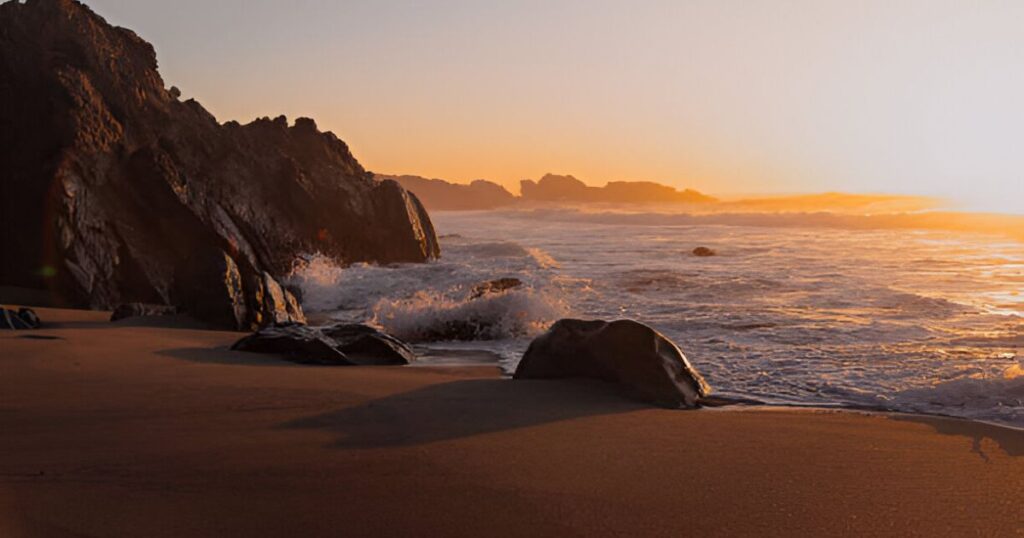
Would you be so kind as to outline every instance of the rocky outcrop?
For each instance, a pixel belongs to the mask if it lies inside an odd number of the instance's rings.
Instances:
[[[350,366],[357,365],[404,365],[415,361],[415,355],[408,345],[396,338],[366,325],[352,324],[338,324],[322,327],[313,327],[297,324],[267,326],[238,341],[232,346],[232,350],[282,355],[287,360],[303,364],[334,365]]]
[[[693,249],[692,254],[698,257],[709,257],[717,255],[716,251],[708,247],[699,246]]]
[[[604,187],[592,187],[570,175],[561,175],[547,174],[538,181],[526,180],[521,181],[521,196],[524,201],[573,203],[624,203],[639,204],[662,203],[715,203],[716,199],[691,189],[680,191],[668,186],[646,181],[616,181],[607,183]]]
[[[650,327],[632,320],[620,320],[611,322],[564,319],[555,323],[548,331],[531,342],[514,374],[515,379],[567,378],[574,377],[594,378],[619,384],[630,396],[668,408],[696,407],[700,399],[710,393],[710,388],[674,343]]]
[[[500,185],[486,180],[474,180],[469,185],[453,183],[439,179],[430,179],[410,175],[392,176],[376,175],[380,179],[392,179],[398,182],[406,189],[416,194],[429,210],[480,210],[497,208],[515,203],[516,197]]]
[[[165,90],[152,46],[127,29],[114,27],[75,0],[31,0],[0,4],[0,200],[0,228],[18,233],[0,233],[0,286],[49,290],[56,304],[107,309],[129,302],[175,305],[199,319],[227,328],[248,328],[269,323],[304,320],[296,299],[278,283],[299,254],[319,252],[339,262],[420,262],[439,256],[439,249],[429,217],[419,200],[394,181],[378,181],[355,160],[345,143],[329,132],[320,132],[312,119],[261,118],[244,126],[232,121],[222,125],[195,100],[180,101],[178,89]]]

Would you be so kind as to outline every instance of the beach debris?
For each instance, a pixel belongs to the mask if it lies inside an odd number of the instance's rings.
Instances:
[[[135,317],[145,317],[168,316],[179,314],[179,310],[176,306],[135,302],[118,305],[111,314],[110,322]]]
[[[699,257],[706,257],[715,256],[717,253],[712,249],[704,246],[700,246],[693,249],[692,254]]]
[[[305,364],[355,366],[370,365],[405,365],[415,360],[415,355],[408,345],[394,337],[369,326],[357,324],[338,324],[322,327],[313,327],[301,324],[289,323],[265,327],[239,340],[232,346],[231,350],[283,355],[288,361]]]
[[[619,320],[615,321],[564,319],[557,321],[547,332],[532,341],[514,373],[514,379],[570,378],[575,377],[595,378],[621,385],[631,397],[667,408],[697,407],[700,399],[711,392],[710,387],[673,342],[649,326],[633,320]]]
[[[520,279],[512,277],[504,277],[497,279],[488,281],[477,284],[472,288],[470,299],[476,299],[488,294],[500,293],[512,289],[520,287],[523,283]]]
[[[40,319],[34,311],[28,308],[21,308],[16,311],[10,309],[0,308],[0,330],[23,330],[38,329],[41,325]]]

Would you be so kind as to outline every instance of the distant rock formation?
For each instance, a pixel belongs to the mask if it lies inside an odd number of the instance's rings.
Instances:
[[[232,121],[222,125],[195,100],[179,101],[179,90],[164,88],[153,47],[129,30],[112,26],[75,0],[32,0],[0,4],[0,229],[0,286],[49,290],[55,304],[107,309],[129,302],[177,305],[193,316],[222,327],[247,328],[273,322],[302,320],[296,298],[278,284],[298,254],[320,252],[339,262],[421,262],[440,255],[431,221],[417,198],[393,181],[377,181],[355,160],[345,143],[329,132],[320,132],[312,119],[300,118],[291,127],[284,117],[259,119],[245,126]]]
[[[526,180],[521,181],[521,196],[524,201],[534,201],[576,203],[594,203],[592,202],[645,204],[656,203],[701,203],[716,202],[714,198],[690,189],[680,191],[668,186],[646,181],[616,181],[607,183],[604,187],[591,187],[571,175],[561,175],[547,174],[538,181]]]
[[[467,185],[453,183],[439,179],[429,179],[413,175],[390,176],[377,174],[377,179],[393,179],[403,186],[407,190],[416,194],[428,210],[463,210],[492,209],[513,204],[517,198],[500,185],[486,180],[476,180]]]
[[[634,320],[619,320],[610,322],[595,320],[562,319],[554,324],[548,331],[532,341],[514,373],[514,379],[570,378],[575,377],[593,378],[619,384],[631,397],[669,408],[694,407],[712,390],[673,342],[650,327]]]
[[[429,210],[483,210],[507,206],[520,202],[596,203],[652,204],[657,203],[678,204],[682,203],[697,204],[716,202],[715,198],[690,189],[680,191],[668,186],[646,181],[610,181],[603,187],[591,187],[571,175],[559,175],[547,174],[538,181],[528,180],[521,181],[521,196],[515,196],[497,183],[484,180],[476,180],[467,185],[409,175],[395,176],[377,174],[377,179],[393,179],[418,196]]]

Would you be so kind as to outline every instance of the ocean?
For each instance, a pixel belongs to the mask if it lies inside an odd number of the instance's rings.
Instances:
[[[1024,428],[1024,244],[1004,237],[977,234],[838,226],[792,216],[719,217],[706,221],[687,215],[549,208],[482,212],[431,212],[442,246],[442,259],[430,263],[386,266],[359,264],[342,268],[313,253],[296,269],[290,281],[302,289],[304,309],[315,317],[373,324],[415,344],[426,364],[497,362],[510,375],[531,339],[560,317],[612,319],[629,318],[649,324],[676,342],[718,395],[751,398],[773,404],[854,407],[949,415]],[[524,282],[518,289],[471,299],[476,283],[511,276]],[[456,323],[476,328],[473,341],[428,342]],[[691,253],[698,246],[712,248],[718,255],[702,258]]]

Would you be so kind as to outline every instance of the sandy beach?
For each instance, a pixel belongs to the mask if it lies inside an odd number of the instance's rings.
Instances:
[[[594,536],[775,535],[1024,536],[1020,496],[1024,483],[1024,432],[958,420],[828,410],[746,407],[676,411],[657,409],[624,399],[599,382],[508,381],[492,367],[315,367],[295,365],[267,356],[227,351],[239,333],[202,330],[184,320],[107,322],[109,313],[37,309],[46,325],[42,330],[0,332],[0,536]]]

